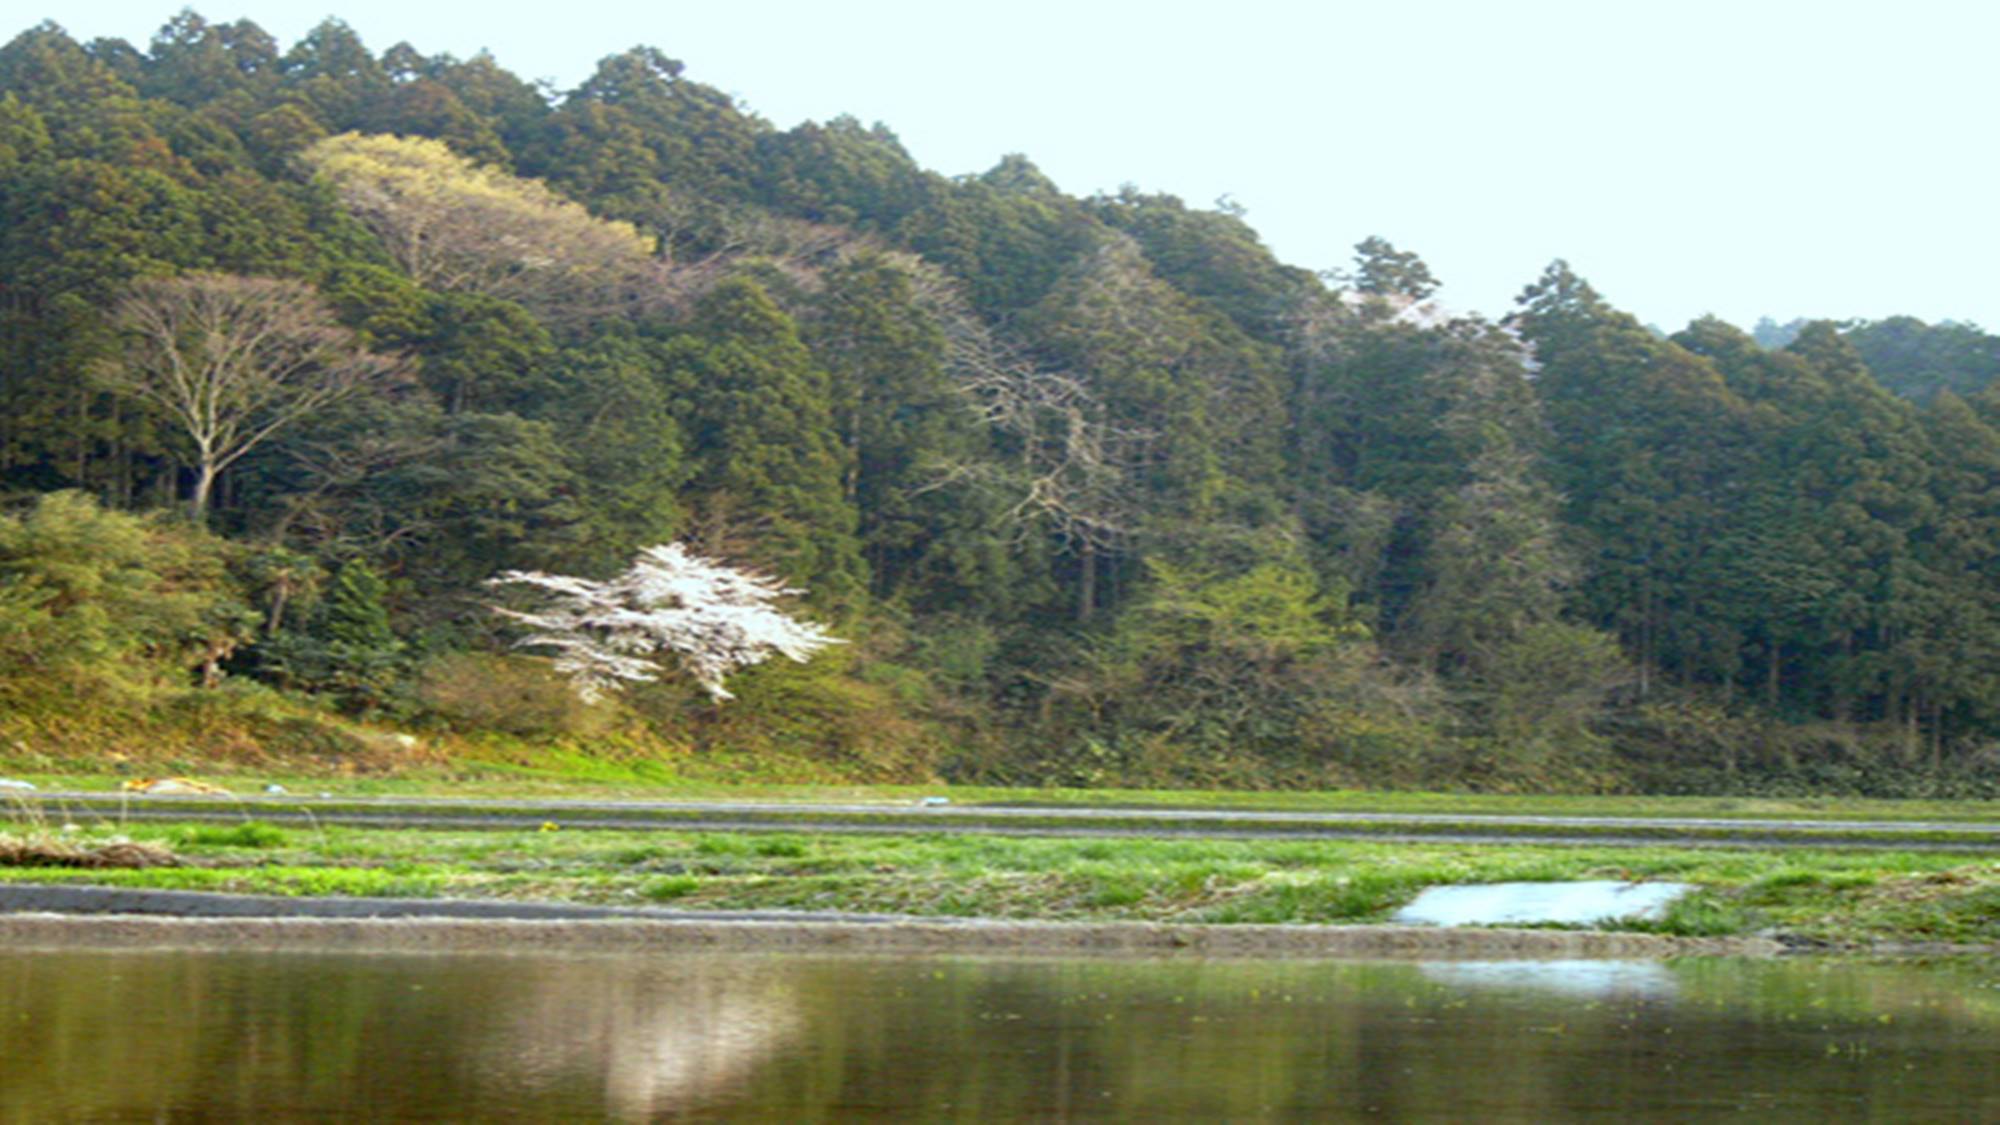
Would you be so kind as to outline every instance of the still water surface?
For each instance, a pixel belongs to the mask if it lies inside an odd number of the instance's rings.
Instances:
[[[893,959],[781,956],[345,955],[0,951],[0,1120],[907,1120],[1542,1120],[1583,1118],[2000,1121],[2000,966],[1966,962],[1930,965],[1798,961],[1342,963],[1294,961]]]

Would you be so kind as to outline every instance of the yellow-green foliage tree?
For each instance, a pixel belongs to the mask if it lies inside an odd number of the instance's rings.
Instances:
[[[464,158],[439,140],[347,133],[323,139],[300,153],[302,164],[331,187],[344,207],[375,233],[391,257],[418,285],[433,290],[474,292],[521,303],[552,321],[587,319],[665,298],[667,276],[655,259],[655,242],[630,224],[601,219],[542,184]]]

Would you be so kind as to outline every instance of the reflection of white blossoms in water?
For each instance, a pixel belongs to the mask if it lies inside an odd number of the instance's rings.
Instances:
[[[1424,963],[1418,969],[1427,979],[1456,988],[1546,991],[1581,997],[1667,999],[1677,994],[1678,982],[1666,965],[1656,961],[1584,960],[1524,961],[1509,961]]]
[[[593,958],[559,966],[536,962],[530,983],[511,1001],[503,1031],[482,1050],[491,1062],[483,1070],[506,1072],[512,1084],[535,1086],[567,1084],[601,1073],[607,1117],[624,1120],[688,1113],[723,1102],[746,1086],[759,1065],[780,1054],[799,1034],[798,1000],[786,977],[751,964],[739,965],[682,956],[677,964],[656,959]]]

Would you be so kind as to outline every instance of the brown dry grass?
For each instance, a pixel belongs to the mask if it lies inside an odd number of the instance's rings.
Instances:
[[[92,846],[86,846],[43,834],[24,835],[0,834],[0,866],[100,869],[111,868],[147,868],[181,866],[181,860],[170,850],[158,844],[118,840]]]

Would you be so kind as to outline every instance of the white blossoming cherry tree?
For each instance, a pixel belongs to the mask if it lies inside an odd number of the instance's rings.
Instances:
[[[555,669],[567,675],[583,699],[594,702],[632,682],[652,682],[661,678],[663,656],[671,656],[719,703],[733,698],[723,680],[737,669],[761,663],[776,652],[802,664],[827,646],[844,643],[818,624],[793,618],[771,605],[778,598],[803,592],[765,576],[726,566],[690,553],[678,542],[645,549],[622,575],[604,582],[532,571],[508,571],[489,581],[488,585],[526,585],[548,594],[547,607],[538,613],[492,607],[533,631],[515,644],[555,650]]]

